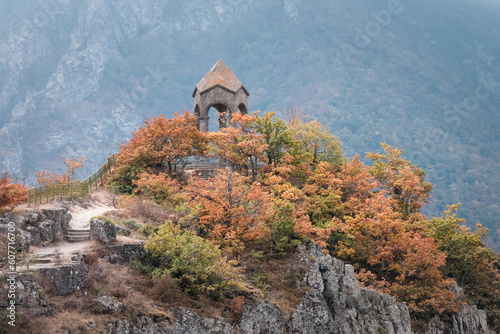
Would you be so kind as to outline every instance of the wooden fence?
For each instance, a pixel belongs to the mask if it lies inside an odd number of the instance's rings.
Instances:
[[[103,165],[94,173],[86,179],[82,181],[78,181],[70,184],[50,184],[29,189],[28,196],[28,206],[33,205],[41,204],[45,201],[46,203],[55,199],[73,199],[79,197],[85,197],[90,195],[93,188],[97,190],[98,186],[103,184],[103,177],[105,173],[110,172],[115,161],[114,156],[110,156],[104,165]]]

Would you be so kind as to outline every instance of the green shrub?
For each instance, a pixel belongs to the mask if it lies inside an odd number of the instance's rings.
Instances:
[[[140,228],[137,231],[145,236],[149,236],[158,231],[159,228],[148,223],[146,224],[142,224]]]
[[[181,289],[191,294],[204,294],[214,299],[245,289],[245,285],[242,281],[243,277],[235,266],[235,262],[222,257],[219,247],[189,231],[181,231],[180,227],[167,221],[146,243],[144,248],[160,261],[164,273],[176,279]]]
[[[129,219],[122,222],[123,224],[124,225],[129,228],[137,231],[138,230],[142,227],[142,224],[138,223],[137,221],[133,219]]]
[[[152,276],[153,274],[154,268],[145,265],[141,262],[137,260],[133,260],[130,264],[130,267],[135,270],[139,272],[144,275]]]
[[[274,246],[274,251],[276,256],[284,256],[301,244],[294,232],[294,228],[296,224],[295,220],[292,215],[294,207],[293,204],[288,201],[278,201],[276,204],[277,210],[271,226],[272,228],[272,239]]]

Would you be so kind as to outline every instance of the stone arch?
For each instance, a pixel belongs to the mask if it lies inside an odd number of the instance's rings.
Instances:
[[[237,108],[239,112],[243,115],[244,115],[248,114],[248,110],[247,105],[243,104],[245,103],[240,103]]]
[[[227,127],[229,123],[231,118],[232,112],[228,105],[224,103],[213,103],[207,107],[206,114],[205,118],[202,120],[206,122],[206,132],[211,131],[210,122],[210,111],[212,108],[216,110],[217,114],[218,122],[218,128],[217,130]],[[211,123],[214,124],[214,122]]]

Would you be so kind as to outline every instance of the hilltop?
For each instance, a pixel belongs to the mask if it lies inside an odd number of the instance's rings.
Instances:
[[[42,5],[29,1],[11,1],[0,3],[0,169],[23,176],[27,171],[32,182],[35,172],[45,169],[58,171],[61,157],[87,156],[87,167],[93,170],[121,145],[146,117],[192,109],[191,94],[196,83],[217,59],[223,59],[250,91],[250,110],[283,112],[296,106],[324,124],[341,139],[346,156],[378,150],[380,141],[401,148],[412,162],[426,171],[428,180],[434,184],[433,197],[427,208],[427,214],[439,216],[447,204],[461,202],[460,214],[472,226],[479,222],[490,228],[490,245],[499,240],[498,225],[500,190],[499,135],[499,46],[498,7],[493,1],[401,1],[387,17],[388,1],[359,0],[355,1],[327,0],[311,2],[297,0],[271,1],[254,0],[202,2],[191,0],[182,3],[120,0],[111,3],[92,0],[73,2],[54,0]]]

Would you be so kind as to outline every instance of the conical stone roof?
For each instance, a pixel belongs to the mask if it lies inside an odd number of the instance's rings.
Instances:
[[[229,69],[222,60],[219,60],[214,66],[200,81],[197,85],[193,93],[193,98],[198,90],[200,95],[205,93],[216,87],[221,87],[233,93],[235,93],[242,88],[248,97],[249,94],[243,85]]]

